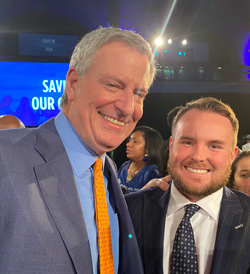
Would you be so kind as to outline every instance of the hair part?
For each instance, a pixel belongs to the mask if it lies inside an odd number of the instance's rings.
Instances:
[[[233,147],[235,147],[237,143],[237,137],[239,129],[239,123],[237,118],[231,107],[229,105],[222,102],[212,97],[203,97],[199,99],[194,101],[188,102],[184,107],[180,109],[175,118],[173,124],[172,130],[174,131],[178,122],[183,115],[190,110],[195,109],[203,111],[212,112],[217,113],[229,119],[233,128],[234,135],[233,140]]]
[[[154,79],[156,70],[154,60],[154,56],[151,48],[148,42],[141,36],[130,30],[123,30],[118,28],[112,27],[105,28],[101,27],[85,35],[76,46],[70,60],[70,67],[75,67],[77,73],[80,78],[84,78],[87,74],[93,63],[97,52],[101,47],[107,44],[115,42],[120,42],[124,44],[130,48],[136,50],[142,54],[147,56],[150,64],[149,73],[150,73],[149,80],[149,85],[150,87]],[[61,110],[66,105],[68,100],[66,86],[63,94],[60,106]]]
[[[161,146],[163,142],[163,139],[160,133],[156,130],[150,127],[144,126],[139,126],[135,128],[131,134],[135,133],[134,132],[138,131],[142,132],[144,140],[145,140],[145,148],[147,152],[148,156],[148,158],[147,165],[152,164],[154,164],[159,167],[160,161],[160,152]]]

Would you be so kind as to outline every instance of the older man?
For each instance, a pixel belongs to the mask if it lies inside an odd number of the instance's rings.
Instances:
[[[152,189],[147,189],[135,194],[129,194],[126,198],[134,225],[142,258],[145,273],[174,273],[227,274],[250,273],[250,197],[242,193],[230,189],[225,186],[229,177],[231,164],[237,153],[238,120],[230,107],[213,98],[203,98],[189,103],[179,111],[174,121],[172,133],[169,144],[170,148],[169,169],[173,181],[167,193],[158,188]]]
[[[151,62],[152,52],[147,42],[140,36],[130,31],[113,28],[101,28],[84,36],[75,49],[70,62],[66,87],[61,101],[62,112],[54,119],[50,120],[36,129],[11,130],[0,133],[0,215],[0,273],[23,274],[45,273],[49,274],[76,273],[80,274],[115,273],[142,273],[142,267],[138,248],[131,220],[117,181],[115,166],[105,153],[114,149],[131,133],[143,112],[143,101],[154,78],[155,68]]]

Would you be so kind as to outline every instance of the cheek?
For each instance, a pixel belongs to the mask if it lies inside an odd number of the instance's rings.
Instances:
[[[141,105],[137,104],[137,106],[136,104],[134,108],[133,119],[136,123],[137,122],[142,118],[143,112],[143,105]]]
[[[245,179],[239,176],[235,176],[234,184],[239,188],[240,187],[245,187],[249,184],[250,186],[250,181],[249,179]]]
[[[172,147],[171,153],[172,155],[172,159],[177,162],[181,162],[187,158],[190,154],[190,150],[185,148],[181,148],[177,146],[178,147]]]
[[[231,167],[232,162],[229,160],[229,156],[227,155],[212,154],[209,158],[209,160],[211,164],[214,168],[220,169],[224,169],[228,167],[229,166]]]

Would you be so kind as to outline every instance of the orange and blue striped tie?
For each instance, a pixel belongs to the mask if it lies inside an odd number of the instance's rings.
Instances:
[[[112,248],[112,244],[110,226],[108,211],[105,192],[104,182],[102,170],[102,161],[99,157],[96,161],[93,166],[94,187],[95,205],[96,221],[98,241],[99,251],[100,274],[114,274],[114,268]]]

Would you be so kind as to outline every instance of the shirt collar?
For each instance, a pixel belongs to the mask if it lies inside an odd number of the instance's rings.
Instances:
[[[103,163],[103,170],[105,163],[105,154],[99,156],[85,144],[78,134],[73,126],[62,111],[56,116],[55,120],[55,125],[59,135],[62,141],[70,161],[73,170],[75,174],[79,176],[90,167],[92,166],[98,157],[100,157]]]
[[[195,203],[196,204],[198,205],[211,216],[214,220],[218,221],[219,217],[220,206],[222,198],[223,192],[223,188],[222,188],[210,195],[203,198]],[[176,212],[182,208],[186,205],[192,203],[184,196],[183,196],[175,186],[173,181],[171,185],[171,192],[168,209],[167,216],[168,216]]]

